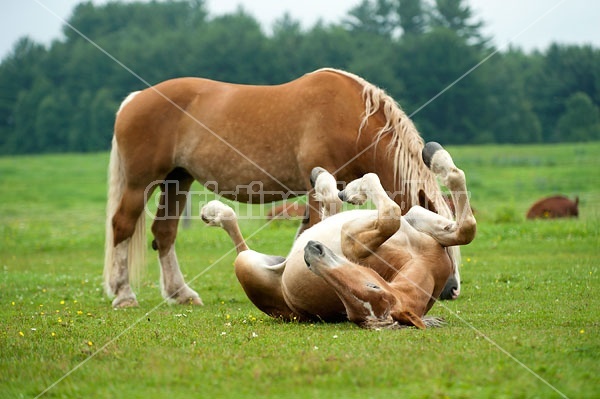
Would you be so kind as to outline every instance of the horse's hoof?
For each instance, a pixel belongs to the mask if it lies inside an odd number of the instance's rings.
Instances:
[[[113,308],[119,309],[122,308],[127,308],[138,307],[139,305],[136,299],[134,298],[124,298],[122,299],[116,298],[112,303]]]
[[[200,297],[189,297],[185,299],[177,302],[179,302],[179,304],[186,305],[202,306],[204,305]]]
[[[429,142],[427,143],[426,143],[422,151],[422,158],[424,162],[428,168],[431,168],[431,161],[433,157],[434,154],[438,151],[443,149],[443,148],[439,143],[435,142]]]
[[[310,182],[312,187],[314,188],[316,183],[316,181],[319,175],[324,172],[327,172],[324,168],[320,167],[316,167],[312,169],[310,176]]]
[[[201,218],[203,222],[210,226],[215,227],[223,227],[222,220],[231,220],[235,218],[235,214],[233,210],[228,206],[217,200],[213,200],[208,203],[202,207],[201,212]]]

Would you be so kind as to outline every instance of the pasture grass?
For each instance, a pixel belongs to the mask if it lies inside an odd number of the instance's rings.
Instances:
[[[0,157],[0,183],[3,189],[0,204],[0,397],[26,397],[95,398],[199,397],[378,398],[393,396],[407,398],[592,398],[600,396],[599,276],[600,258],[600,143],[570,145],[450,147],[457,164],[465,170],[478,222],[478,237],[463,249],[462,294],[458,300],[437,303],[429,314],[445,317],[449,325],[431,330],[365,331],[351,324],[286,323],[266,317],[249,303],[232,271],[233,253],[228,236],[195,220],[178,238],[178,253],[186,279],[202,296],[205,307],[171,306],[163,303],[158,286],[158,263],[149,249],[149,266],[137,290],[140,308],[114,311],[102,291],[105,189],[108,154]],[[252,248],[262,252],[285,255],[296,233],[297,221],[242,221],[242,228]],[[539,197],[559,193],[580,197],[580,219],[525,221],[525,210]]]

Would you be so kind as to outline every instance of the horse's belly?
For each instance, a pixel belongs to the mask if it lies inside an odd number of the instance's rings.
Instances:
[[[289,306],[301,314],[326,321],[345,320],[345,307],[331,286],[323,279],[309,270],[304,261],[304,248],[309,240],[318,241],[325,245],[338,255],[343,256],[341,245],[341,228],[347,222],[363,216],[365,212],[374,212],[366,210],[353,210],[340,213],[324,220],[307,230],[297,238],[287,258],[287,264],[282,276],[284,294]]]
[[[213,152],[209,153],[204,149],[198,149],[185,157],[186,158],[178,163],[187,170],[198,181],[211,190],[226,198],[241,202],[262,203],[285,199],[305,194],[306,188],[304,179],[292,154],[288,154],[287,160],[274,159],[251,148],[239,147],[242,154],[248,154],[247,159],[232,152],[231,148],[219,146]]]

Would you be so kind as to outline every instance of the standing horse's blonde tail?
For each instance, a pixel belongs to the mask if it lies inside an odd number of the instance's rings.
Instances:
[[[118,271],[114,263],[115,250],[113,230],[113,218],[120,204],[125,188],[125,175],[122,164],[117,142],[115,136],[113,136],[108,171],[108,190],[106,214],[106,218],[104,276],[104,284],[106,293],[111,297],[115,295],[110,285],[110,281]],[[130,281],[134,283],[139,283],[140,270],[145,266],[146,238],[145,212],[142,212],[136,223],[135,229],[128,246],[127,263]],[[127,102],[129,102],[137,92],[131,94],[122,102],[119,112]]]

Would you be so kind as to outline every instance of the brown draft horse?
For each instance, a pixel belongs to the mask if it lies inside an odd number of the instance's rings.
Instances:
[[[113,307],[137,306],[136,297],[130,286],[129,276],[145,264],[144,256],[146,251],[145,224],[146,203],[156,186],[162,190],[159,206],[151,229],[154,236],[152,247],[157,250],[161,267],[161,288],[163,296],[173,302],[201,304],[200,296],[185,283],[174,251],[179,217],[185,206],[186,196],[194,179],[224,196],[242,202],[269,202],[304,194],[310,189],[310,173],[314,167],[321,166],[332,173],[338,181],[351,181],[369,172],[377,173],[383,186],[405,213],[412,205],[420,204],[450,219],[452,215],[442,196],[434,176],[419,158],[424,143],[411,120],[384,91],[351,73],[332,69],[321,69],[284,84],[272,86],[259,86],[232,84],[197,78],[182,78],[169,80],[139,92],[131,93],[122,103],[116,118],[110,159],[104,275],[107,294],[114,297]],[[450,251],[454,264],[454,278],[449,279],[450,297],[458,296],[460,286],[458,268],[460,253],[455,249]],[[321,219],[315,202],[310,195],[308,210],[303,226],[307,228]]]
[[[470,244],[476,233],[476,222],[469,204],[464,173],[455,166],[449,154],[438,143],[427,143],[424,152],[424,160],[452,192],[452,198],[457,210],[456,221],[441,216],[419,206],[414,206],[402,217],[399,205],[388,197],[376,174],[370,173],[348,184],[343,191],[338,192],[335,178],[322,168],[314,168],[311,180],[315,182],[315,196],[324,208],[335,211],[341,208],[341,199],[357,205],[371,199],[377,210],[351,210],[331,215],[303,232],[294,243],[287,258],[262,254],[249,249],[242,237],[234,210],[218,201],[211,201],[202,210],[203,220],[209,225],[222,227],[231,236],[238,253],[234,265],[236,275],[248,297],[259,309],[271,316],[291,320],[309,320],[338,321],[347,319],[365,328],[399,328],[405,326],[425,327],[439,325],[440,319],[425,316],[439,296],[453,270],[452,262],[445,247]]]

